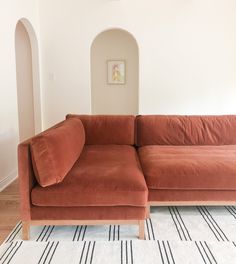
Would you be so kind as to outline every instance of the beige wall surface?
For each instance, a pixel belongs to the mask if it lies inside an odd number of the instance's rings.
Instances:
[[[157,0],[143,1],[131,0],[109,1],[105,0],[97,1],[40,0],[40,15],[43,85],[43,116],[45,128],[63,119],[66,113],[70,112],[81,113],[91,113],[91,86],[90,47],[95,37],[104,30],[115,28],[121,28],[131,33],[137,41],[139,49],[139,114],[224,114],[229,113],[236,114],[236,18],[235,14],[236,6],[236,0],[195,0],[191,1],[181,0]]]
[[[113,30],[109,30],[102,33],[97,36],[94,41],[91,48],[91,87],[92,91],[91,96],[92,102],[92,114],[138,114],[138,83],[139,79],[138,74],[138,48],[135,39],[127,32],[115,29]],[[125,60],[125,84],[108,84],[107,81],[108,77],[107,62],[109,60]]]
[[[31,48],[30,39],[26,29],[22,22],[18,22],[16,29],[15,38],[16,60],[17,89],[18,112],[19,124],[19,137],[21,142],[31,137],[35,134],[34,115],[34,109],[33,86],[33,82],[32,59],[32,52]]]
[[[0,1],[0,80],[0,190],[4,187],[17,176],[17,145],[19,141],[18,113],[17,98],[16,71],[15,54],[15,30],[18,20],[25,16],[32,24],[38,34],[38,2],[35,0],[10,0],[8,1]]]

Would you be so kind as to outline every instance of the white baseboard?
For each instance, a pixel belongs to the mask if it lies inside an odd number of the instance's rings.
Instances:
[[[17,177],[17,170],[13,170],[15,171],[11,171],[13,172],[11,173],[6,177],[4,179],[0,180],[0,192],[3,190],[14,181]]]

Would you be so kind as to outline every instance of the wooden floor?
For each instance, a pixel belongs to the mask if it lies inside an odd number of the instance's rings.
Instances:
[[[11,231],[20,219],[19,210],[19,198],[18,183],[19,182],[15,181],[13,183],[9,185],[6,189],[1,192],[0,193],[0,244],[4,241],[7,236]]]

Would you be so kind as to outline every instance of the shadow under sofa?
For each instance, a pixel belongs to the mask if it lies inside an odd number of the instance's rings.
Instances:
[[[146,211],[148,192],[146,184],[141,168],[136,150],[134,146],[135,116],[67,116],[66,120],[20,144],[18,148],[18,159],[21,202],[21,214],[23,230],[23,239],[29,239],[30,225],[93,225],[116,224],[139,225],[139,238],[144,240],[144,221],[146,217]]]

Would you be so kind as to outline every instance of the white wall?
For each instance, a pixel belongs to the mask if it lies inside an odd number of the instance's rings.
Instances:
[[[131,114],[136,115],[138,112],[138,96],[139,80],[138,71],[139,67],[138,58],[138,48],[135,40],[132,35],[123,30],[114,29],[103,32],[96,37],[91,47],[91,96],[92,114]],[[125,60],[125,84],[108,84],[107,79],[108,81],[107,64],[108,60]]]
[[[18,20],[23,17],[29,18],[37,33],[38,29],[38,8],[36,0],[10,0],[8,1],[0,1],[0,79],[0,190],[13,179],[17,174],[17,146],[19,139],[17,105],[16,71],[15,58],[15,28]]]
[[[45,128],[64,118],[66,113],[91,113],[90,60],[90,46],[95,36],[105,29],[114,28],[122,28],[133,34],[138,43],[140,51],[140,85],[139,110],[141,114],[159,113],[164,114],[213,114],[236,113],[236,15],[236,0],[165,0],[152,0],[148,1],[138,0],[122,0],[118,1],[100,0],[93,1],[71,0],[40,0],[42,51],[43,81],[43,114]]]

